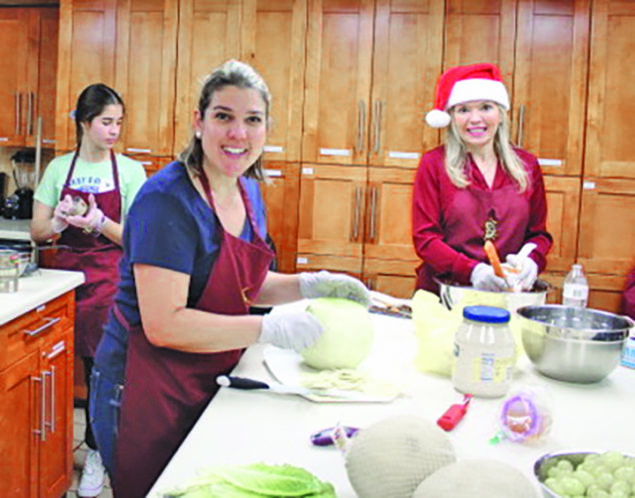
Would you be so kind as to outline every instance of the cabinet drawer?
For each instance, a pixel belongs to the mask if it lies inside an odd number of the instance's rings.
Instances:
[[[0,330],[0,371],[9,365],[19,360],[39,347],[45,341],[52,340],[57,335],[64,334],[68,328],[73,326],[74,320],[74,291],[71,291],[32,310],[4,325]]]

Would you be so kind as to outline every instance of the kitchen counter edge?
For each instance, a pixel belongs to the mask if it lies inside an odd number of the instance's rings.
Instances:
[[[22,315],[81,285],[85,280],[83,272],[44,269],[40,269],[32,275],[20,278],[18,282],[18,291],[11,293],[0,293],[0,326],[5,324]]]

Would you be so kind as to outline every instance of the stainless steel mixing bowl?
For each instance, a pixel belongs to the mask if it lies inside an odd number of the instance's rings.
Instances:
[[[634,323],[630,318],[603,311],[586,308],[569,307],[560,305],[523,306],[515,311],[520,318],[523,346],[527,355],[539,372],[554,379],[578,383],[591,383],[600,381],[613,371],[619,363],[623,349]]]
[[[446,280],[440,279],[435,279],[440,287],[440,298],[442,303],[450,310],[460,303],[464,306],[481,304],[501,307],[507,309],[512,313],[518,308],[524,306],[545,304],[547,295],[550,289],[549,284],[537,279],[531,291],[515,292],[494,292],[475,289],[472,287],[458,285]]]

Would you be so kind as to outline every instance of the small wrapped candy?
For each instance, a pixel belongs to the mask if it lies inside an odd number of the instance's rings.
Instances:
[[[508,439],[514,442],[531,442],[539,439],[547,433],[551,426],[552,420],[547,393],[542,389],[535,387],[527,387],[511,393],[503,402],[499,416],[500,430],[489,442],[493,444],[497,443],[504,439]]]

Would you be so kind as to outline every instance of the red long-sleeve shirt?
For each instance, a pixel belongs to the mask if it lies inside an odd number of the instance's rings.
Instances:
[[[438,292],[438,287],[433,278],[442,275],[460,284],[469,285],[472,269],[480,262],[487,261],[483,248],[486,221],[494,219],[498,231],[494,241],[502,261],[509,254],[517,253],[526,242],[535,242],[537,247],[530,256],[537,264],[540,272],[546,267],[546,255],[552,246],[552,238],[546,229],[547,207],[543,176],[536,157],[520,149],[515,150],[525,165],[529,176],[529,186],[525,192],[519,193],[516,182],[505,171],[499,163],[491,189],[469,154],[467,159],[466,174],[470,184],[462,189],[453,184],[444,167],[445,148],[441,146],[430,151],[422,157],[415,180],[413,195],[413,240],[416,252],[423,262],[417,269],[417,287]]]

